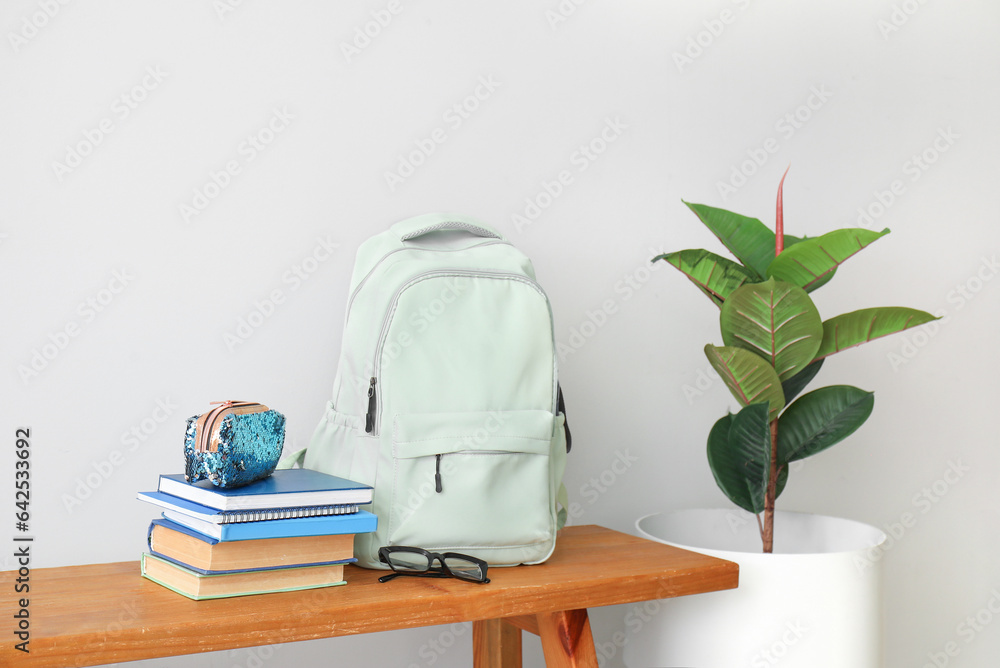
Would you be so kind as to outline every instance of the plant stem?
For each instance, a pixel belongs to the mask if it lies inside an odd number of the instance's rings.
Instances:
[[[763,548],[763,553],[773,553],[774,515],[778,474],[777,457],[777,444],[778,422],[775,418],[770,424],[771,448],[768,482],[765,496],[764,521],[762,534]]]
[[[778,472],[777,459],[777,444],[778,422],[775,418],[770,424],[771,449],[767,488],[766,487],[763,524],[761,532],[764,553],[773,553],[774,515]],[[776,257],[784,250],[783,213],[783,184],[791,165],[789,165],[782,177],[777,192],[775,231],[775,255]]]

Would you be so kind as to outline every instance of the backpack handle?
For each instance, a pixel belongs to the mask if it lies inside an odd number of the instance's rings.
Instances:
[[[429,214],[408,219],[394,224],[391,228],[392,232],[398,236],[402,242],[410,241],[430,233],[441,230],[459,230],[468,232],[480,237],[498,239],[503,240],[503,236],[498,232],[489,226],[480,222],[465,216],[449,214]]]

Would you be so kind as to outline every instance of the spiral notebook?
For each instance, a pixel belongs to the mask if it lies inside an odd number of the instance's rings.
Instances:
[[[335,504],[247,510],[220,510],[162,492],[139,492],[136,499],[213,524],[226,524],[309,517],[354,514],[360,509],[357,504]]]

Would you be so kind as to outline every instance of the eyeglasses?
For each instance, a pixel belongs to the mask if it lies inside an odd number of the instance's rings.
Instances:
[[[442,554],[429,552],[421,548],[404,546],[386,546],[379,549],[379,560],[388,565],[394,572],[379,578],[379,582],[386,582],[398,576],[442,577],[453,577],[464,580],[484,584],[490,582],[487,573],[488,564],[483,560],[463,554],[448,552]],[[435,566],[435,562],[439,562],[441,566]]]

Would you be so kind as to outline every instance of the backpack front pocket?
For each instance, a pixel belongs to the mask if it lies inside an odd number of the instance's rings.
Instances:
[[[555,530],[550,470],[550,456],[554,419],[553,413],[542,410],[398,414],[393,425],[393,496],[388,524],[389,544],[418,546],[427,549],[496,549],[526,548],[551,542]]]

